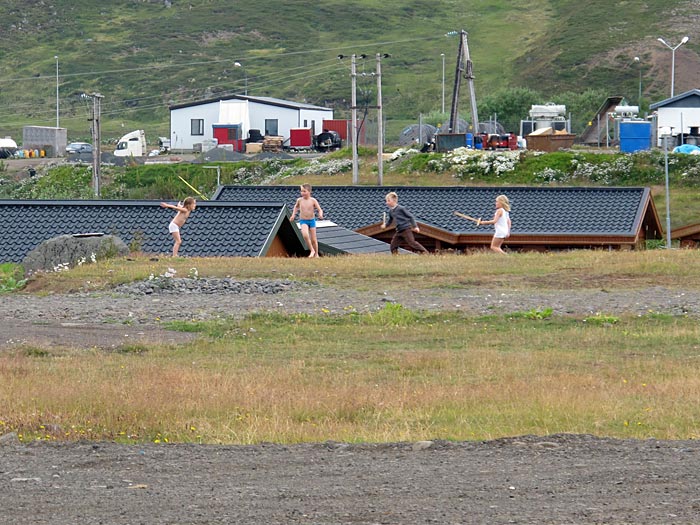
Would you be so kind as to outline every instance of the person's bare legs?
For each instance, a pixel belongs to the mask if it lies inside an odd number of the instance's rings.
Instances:
[[[309,226],[306,224],[301,224],[301,232],[304,239],[310,251],[310,255],[307,257],[315,257],[316,253],[315,249],[310,237]]]
[[[173,257],[177,257],[178,255],[179,248],[181,244],[181,237],[179,231],[175,231],[171,233],[174,241],[173,250]]]
[[[315,257],[319,257],[318,240],[317,242],[316,228],[309,228],[309,235],[311,240],[312,250],[313,255],[309,255]]]
[[[497,252],[497,253],[506,254],[506,253],[501,247],[503,243],[504,239],[495,237],[492,240],[490,248],[492,249],[490,250]]]

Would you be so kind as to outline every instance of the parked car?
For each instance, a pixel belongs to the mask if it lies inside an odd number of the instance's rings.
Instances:
[[[67,153],[72,154],[88,153],[92,153],[93,149],[92,144],[84,142],[74,142],[67,145],[66,150]]]

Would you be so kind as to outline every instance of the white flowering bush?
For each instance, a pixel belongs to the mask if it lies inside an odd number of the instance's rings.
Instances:
[[[294,176],[302,176],[323,174],[333,176],[349,171],[352,167],[352,161],[348,159],[313,159],[306,163],[292,163],[277,159],[267,159],[260,163],[242,167],[235,172],[234,181],[241,184],[267,184]]]
[[[429,167],[438,172],[453,170],[456,177],[480,176],[487,175],[498,177],[513,171],[517,168],[520,160],[520,151],[492,151],[478,150],[462,147],[446,153],[435,159],[431,159],[428,163]]]
[[[148,280],[155,289],[167,290],[168,289],[173,289],[174,285],[174,281],[173,280],[176,276],[177,272],[175,269],[168,267],[166,271],[156,277],[153,273],[149,274]],[[192,271],[190,269],[190,274]]]
[[[287,166],[278,172],[277,179],[295,176],[302,176],[322,174],[332,176],[344,173],[352,169],[352,159],[312,159],[307,165],[301,166]]]
[[[82,265],[87,263],[88,259],[86,257],[82,257],[76,262],[77,266],[82,266]],[[93,264],[97,262],[97,258],[95,253],[94,252],[89,256],[89,261]]]
[[[70,264],[66,262],[67,263],[59,263],[53,266],[53,271],[56,272],[68,271],[70,268]]]

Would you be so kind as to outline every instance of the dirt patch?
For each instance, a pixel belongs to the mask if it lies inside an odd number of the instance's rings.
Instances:
[[[696,488],[700,479],[700,442],[623,441],[580,435],[556,435],[544,437],[524,437],[483,442],[437,442],[362,444],[325,443],[288,446],[265,444],[254,446],[158,445],[131,446],[103,443],[0,445],[0,503],[3,523],[160,524],[404,524],[449,524],[480,523],[503,524],[581,523],[696,524],[700,506]]]
[[[195,340],[195,334],[166,330],[157,326],[141,326],[117,325],[101,323],[59,321],[45,322],[30,322],[16,319],[11,323],[3,323],[0,327],[0,349],[12,347],[63,348],[86,348],[115,349],[136,345],[167,344],[182,344]]]

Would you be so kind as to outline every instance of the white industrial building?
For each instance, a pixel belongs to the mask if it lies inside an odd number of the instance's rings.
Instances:
[[[700,89],[694,89],[675,96],[650,105],[650,110],[656,112],[657,134],[659,141],[658,146],[662,145],[661,141],[663,136],[671,135],[676,138],[673,144],[691,143],[696,145],[700,127]]]
[[[203,143],[232,144],[235,151],[243,151],[245,141],[249,136],[250,130],[257,130],[262,136],[282,136],[287,142],[292,128],[310,128],[314,135],[322,132],[323,120],[333,120],[333,109],[269,97],[259,97],[239,95],[233,95],[224,97],[170,106],[171,149],[175,151],[198,151]]]

